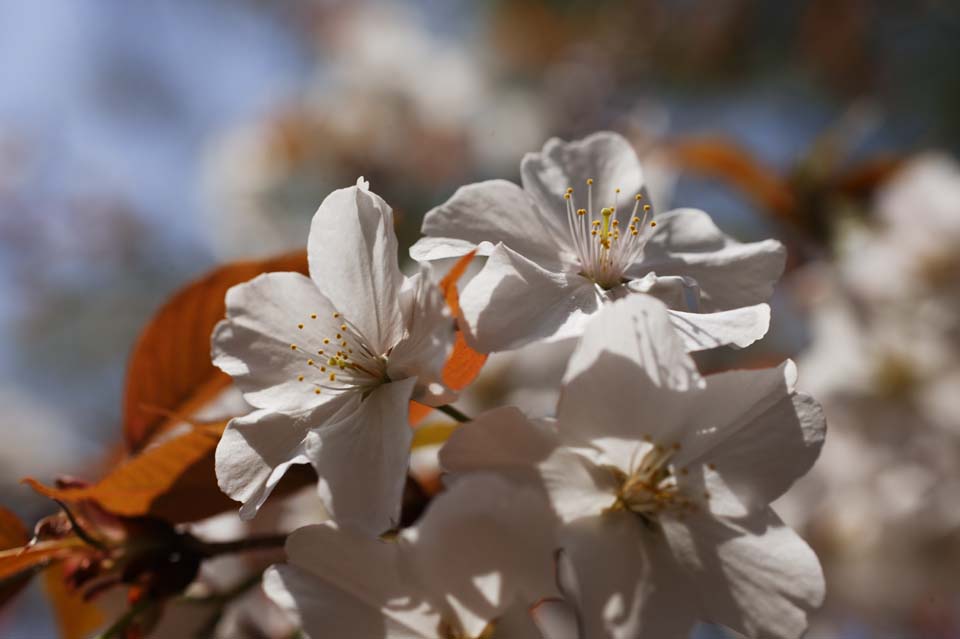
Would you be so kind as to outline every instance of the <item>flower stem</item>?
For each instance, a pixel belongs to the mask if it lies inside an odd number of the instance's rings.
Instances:
[[[202,557],[207,558],[233,553],[266,549],[283,548],[286,541],[287,535],[281,534],[279,535],[272,535],[252,537],[226,542],[205,542],[192,536],[184,540],[188,546]]]
[[[452,406],[453,405],[442,405],[435,408],[458,422],[463,423],[471,421],[471,418]]]

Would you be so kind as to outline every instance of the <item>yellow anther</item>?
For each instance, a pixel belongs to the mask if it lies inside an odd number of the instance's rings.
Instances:
[[[312,359],[308,359],[307,361],[307,365],[309,366],[313,366],[314,364],[314,360]]]
[[[592,230],[591,233],[592,236],[594,236],[598,235],[598,231],[596,230]]]
[[[301,382],[305,379],[303,375],[299,375],[297,379]]]
[[[565,200],[569,200],[571,196],[570,197],[570,193],[565,193],[563,197]]]
[[[631,220],[631,223],[634,224],[638,223],[641,221],[639,217],[634,216]]]
[[[651,221],[650,223],[650,227],[656,227],[657,225],[656,221]]]
[[[335,337],[339,340],[342,339],[342,335],[341,333],[337,333]]]
[[[566,193],[573,193],[574,190],[573,187],[569,187],[566,189]]]
[[[318,315],[316,313],[312,313],[310,316],[311,319],[317,319]]]
[[[341,324],[340,329],[342,331],[346,331],[347,329],[347,325],[345,324]]]
[[[334,312],[333,315],[334,318],[338,318],[342,315],[338,312]]]
[[[301,330],[304,328],[304,324],[303,323],[299,323],[301,324],[298,324],[298,329],[302,329]]]
[[[621,191],[621,189],[620,188],[616,188],[615,191],[615,193],[619,194]]]
[[[652,207],[648,204],[644,204],[643,206],[643,210],[646,212],[649,212],[651,208]]]
[[[320,369],[321,372],[326,372],[327,369],[326,366],[321,366]]]
[[[294,344],[291,344],[290,346],[291,350],[297,350],[298,347]]]
[[[639,202],[642,198],[643,197],[641,193],[637,193],[635,196],[635,200]]]
[[[345,347],[348,345],[348,342],[345,340],[341,342],[341,344],[344,348]]]
[[[586,214],[587,213],[586,209],[585,209],[582,208],[577,210],[577,215],[581,216]]]
[[[320,395],[321,393],[321,389],[317,388],[314,390],[314,394],[316,395]]]
[[[634,228],[632,228],[631,231],[631,235],[635,236],[638,235],[639,231]]]
[[[618,220],[613,220],[612,222],[612,226],[616,227],[620,225],[619,224]]]
[[[594,182],[593,178],[588,178],[586,181],[587,185],[592,185]]]
[[[317,352],[318,355],[322,355],[324,354],[324,350],[323,349],[319,349]]]
[[[336,379],[335,373],[330,373],[329,378],[330,381],[335,381]]]
[[[324,338],[323,340],[323,344],[327,345],[330,344],[330,339],[328,338]]]

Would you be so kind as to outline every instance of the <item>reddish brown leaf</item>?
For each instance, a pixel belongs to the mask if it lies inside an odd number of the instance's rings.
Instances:
[[[14,578],[32,569],[43,566],[52,561],[63,558],[76,548],[83,546],[83,542],[76,538],[39,542],[30,546],[13,548],[0,551],[0,582]]]
[[[678,142],[671,147],[671,155],[681,168],[724,180],[740,189],[762,207],[792,221],[796,213],[796,205],[795,198],[788,184],[780,177],[759,164],[748,152],[732,142],[716,139],[692,139]]]
[[[80,593],[67,588],[63,566],[58,564],[47,569],[44,574],[44,585],[61,633],[62,639],[83,639],[105,624],[106,619],[103,613],[97,606],[84,600]]]
[[[0,506],[0,550],[4,550],[24,545],[29,541],[30,535],[28,530],[16,515],[4,507]]]
[[[225,509],[230,502],[217,499],[214,505],[208,504],[207,496],[218,490],[212,468],[212,457],[225,423],[194,427],[192,431],[156,445],[116,468],[100,481],[88,487],[59,489],[47,487],[30,478],[23,480],[38,492],[48,497],[70,502],[90,499],[112,514],[131,517],[156,514],[154,508],[164,504],[164,512],[173,522],[197,519],[198,514],[214,514]],[[169,501],[174,493],[180,497],[180,511],[169,512]],[[201,467],[201,476],[195,475],[197,467]]]
[[[445,364],[442,374],[444,384],[454,390],[461,390],[467,386],[476,378],[487,358],[486,354],[479,353],[468,346],[461,331],[458,327],[456,332],[455,341],[450,357]],[[461,258],[441,280],[440,285],[448,305],[458,322],[462,320],[459,306],[457,284],[476,254],[475,249]],[[410,403],[409,420],[412,425],[416,425],[432,411],[431,407],[415,402]]]
[[[29,532],[17,516],[7,509],[0,507],[0,550],[18,548],[26,544],[29,539]],[[31,574],[27,573],[21,577],[9,579],[0,586],[0,607],[17,594],[29,581]],[[14,560],[9,559],[5,562],[0,559],[0,572],[6,571],[6,564],[11,564]],[[5,581],[1,577],[0,582]]]
[[[212,365],[210,357],[210,336],[215,324],[225,316],[224,294],[231,286],[247,281],[264,272],[281,271],[307,272],[307,261],[304,251],[266,260],[239,262],[222,266],[179,291],[161,308],[145,328],[133,349],[128,368],[124,402],[124,431],[128,452],[139,452],[157,435],[179,420],[172,416],[188,417],[214,398],[230,384],[230,378]]]

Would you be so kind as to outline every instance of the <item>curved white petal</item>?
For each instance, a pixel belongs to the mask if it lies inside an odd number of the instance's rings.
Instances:
[[[533,261],[550,270],[559,270],[566,261],[560,256],[565,248],[569,253],[569,233],[561,233],[562,227],[554,228],[552,220],[544,220],[532,197],[518,186],[505,180],[490,180],[460,187],[447,202],[429,211],[424,217],[422,233],[430,238],[443,238],[469,243],[471,248],[485,242],[502,243]],[[458,241],[439,244],[435,242],[416,243],[411,249],[411,257],[421,260],[452,256],[451,251],[462,245]]]
[[[330,523],[299,528],[287,540],[286,549],[289,565],[273,568],[276,572],[265,579],[265,587],[269,595],[283,607],[297,612],[304,622],[306,632],[313,637],[420,637],[434,639],[441,616],[435,604],[405,570],[401,546],[396,543],[366,537],[349,529],[339,529]],[[370,634],[337,633],[332,630],[340,628],[368,628]]]
[[[653,586],[649,571],[649,563],[643,551],[642,536],[648,534],[639,518],[629,513],[615,513],[583,518],[564,527],[561,533],[563,547],[575,570],[579,588],[578,606],[585,637],[610,637],[614,639],[635,639],[641,636],[641,619],[647,598]]]
[[[477,250],[476,256],[488,256],[495,246],[488,241],[483,241],[477,244],[464,240],[442,237],[422,237],[410,247],[409,253],[411,258],[420,262],[460,258],[473,250]]]
[[[311,382],[320,374],[306,363],[316,347],[322,344],[322,339],[337,332],[333,322],[334,308],[309,278],[297,273],[265,273],[245,283],[232,287],[226,294],[226,319],[217,325],[212,336],[213,363],[231,376],[244,394],[244,399],[255,407],[292,411],[305,409],[328,401],[333,395],[327,393],[315,394]],[[310,320],[311,313],[318,315],[316,320]]]
[[[215,465],[218,483],[222,491],[233,499],[242,502],[240,516],[244,519],[252,518],[291,465],[310,462],[304,453],[304,442],[310,430],[336,417],[339,411],[349,412],[356,399],[347,399],[331,402],[314,409],[291,414],[278,413],[266,410],[257,411],[231,421],[217,446],[215,457]]]
[[[615,504],[618,484],[612,472],[596,465],[590,460],[565,447],[558,447],[546,459],[538,464],[537,469],[554,511],[562,521],[569,522],[598,515]]]
[[[502,244],[495,248],[481,272],[474,277],[464,289],[460,297],[460,304],[473,346],[482,352],[490,352],[514,349],[538,339],[561,339],[578,335],[582,330],[586,318],[600,307],[600,299],[595,286],[587,279],[575,274],[549,272]]]
[[[398,266],[397,245],[391,209],[380,197],[360,185],[335,191],[326,197],[313,217],[308,240],[308,257],[311,277],[317,286],[343,316],[355,325],[372,346],[381,354],[397,343],[403,334],[403,324],[398,301],[403,279]]]
[[[523,487],[491,474],[475,474],[461,479],[433,502],[412,535],[409,559],[427,591],[443,596],[468,636],[478,636],[490,621],[498,618],[518,600],[529,605],[538,599],[558,595],[553,578],[553,554],[557,546],[554,539],[555,519],[543,495],[531,486]]]
[[[588,204],[586,179],[593,179],[592,202],[595,210],[613,206],[617,195],[614,190],[620,189],[619,206],[633,206],[635,195],[643,192],[644,176],[638,159],[630,143],[619,134],[607,131],[595,133],[579,140],[568,142],[555,138],[548,140],[540,152],[526,154],[521,163],[521,175],[524,189],[532,194],[545,217],[559,230],[565,228],[566,212],[563,195],[572,186],[577,207],[586,208]]]
[[[432,280],[430,265],[422,265],[420,272],[405,281],[401,299],[401,307],[404,319],[405,335],[389,355],[387,373],[390,379],[397,380],[415,376],[418,380],[414,395],[415,400],[430,403],[428,387],[432,384],[441,384],[443,368],[452,348],[455,334],[455,324],[439,286]]]
[[[305,452],[319,475],[318,489],[322,500],[333,518],[345,526],[358,529],[371,536],[379,535],[398,524],[402,493],[407,473],[412,432],[407,420],[408,406],[416,378],[380,385],[363,399],[357,410],[333,426],[311,433],[305,443]]]
[[[687,571],[699,591],[705,620],[723,624],[750,637],[774,637],[780,639],[796,639],[807,629],[809,614],[821,604],[824,596],[824,579],[817,557],[804,541],[768,508],[736,520],[719,520],[704,512],[690,514],[683,520],[664,517],[663,522],[664,531],[677,562]]]
[[[761,412],[751,415],[733,432],[718,434],[719,441],[711,450],[702,452],[701,459],[709,459],[730,489],[745,506],[752,509],[767,505],[781,496],[800,478],[808,472],[816,460],[824,443],[826,426],[821,406],[810,397],[802,394],[781,395],[774,403],[768,404]]]
[[[743,348],[762,338],[768,332],[770,320],[770,307],[766,303],[713,313],[692,313],[670,310],[669,314],[671,323],[681,338],[687,351],[699,351],[726,345],[732,345]]]
[[[706,312],[728,309],[755,304],[768,300],[785,266],[786,252],[783,244],[774,240],[746,243],[740,243],[722,233],[705,212],[693,209],[678,209],[657,217],[658,227],[646,246],[644,260],[627,271],[631,277],[639,278],[654,270],[660,276],[673,275],[686,276],[696,281],[701,293],[700,310]]]
[[[515,468],[532,468],[550,454],[556,446],[557,440],[555,429],[548,423],[530,420],[518,409],[511,407],[504,407],[487,411],[470,421],[459,426],[440,450],[439,458],[442,469],[455,473],[464,473],[486,470],[505,470]]]
[[[604,307],[590,322],[569,362],[557,411],[559,436],[565,444],[596,451],[606,463],[625,469],[631,468],[639,446],[646,446],[645,435],[661,443],[673,426],[663,408],[673,402],[683,402],[688,391],[700,387],[704,383],[672,325],[664,304],[647,296],[631,295]]]

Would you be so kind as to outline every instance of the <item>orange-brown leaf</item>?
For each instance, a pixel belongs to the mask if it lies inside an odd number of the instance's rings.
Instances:
[[[106,618],[101,610],[91,602],[85,601],[80,593],[67,588],[62,564],[57,564],[47,569],[44,574],[44,585],[61,633],[61,639],[83,639],[89,636],[96,630],[105,625]]]
[[[681,168],[724,180],[741,190],[761,206],[789,220],[795,215],[795,198],[787,183],[777,175],[761,165],[746,151],[732,142],[715,139],[692,139],[675,143],[671,149],[671,155]]]
[[[209,463],[225,425],[221,423],[196,427],[189,432],[156,445],[116,468],[100,481],[88,487],[59,489],[47,487],[30,478],[23,480],[38,492],[48,497],[65,501],[92,500],[109,512],[116,515],[133,517],[154,514],[153,509],[159,500],[170,500],[170,495],[196,466]],[[195,518],[198,504],[203,505],[204,486],[216,492],[216,482],[210,465],[209,475],[198,481],[187,481],[183,490],[178,492],[182,513],[169,513],[177,521],[188,521]],[[210,513],[220,512],[223,508]]]
[[[178,420],[170,416],[189,417],[229,385],[231,379],[212,365],[210,357],[210,335],[217,322],[225,316],[225,292],[232,286],[249,280],[261,273],[275,271],[290,271],[307,272],[307,261],[304,251],[265,260],[232,263],[220,267],[183,288],[164,304],[144,329],[131,354],[127,375],[123,413],[124,433],[128,452],[139,452],[157,435]]]
[[[21,547],[29,541],[29,532],[17,516],[7,509],[0,507],[0,550],[4,550]],[[0,587],[0,607],[17,594],[29,581],[31,574],[27,572],[24,576],[0,581],[5,581]],[[5,569],[4,563],[13,563],[9,558],[6,562],[0,561],[0,572]]]
[[[12,548],[0,552],[0,582],[14,578],[32,569],[43,566],[52,561],[63,558],[78,547],[84,544],[77,538],[71,537],[66,539],[40,542],[29,546]]]
[[[442,372],[443,383],[452,390],[461,390],[467,386],[476,378],[487,358],[486,354],[479,353],[468,346],[461,330],[457,328],[454,346]],[[460,258],[439,283],[448,305],[458,322],[462,321],[459,305],[457,283],[475,256],[476,249]],[[409,422],[414,426],[432,411],[431,407],[415,402],[411,402],[409,412]]]
[[[30,537],[29,531],[15,514],[4,507],[0,506],[0,550],[4,550],[15,547],[21,546],[27,543]]]

